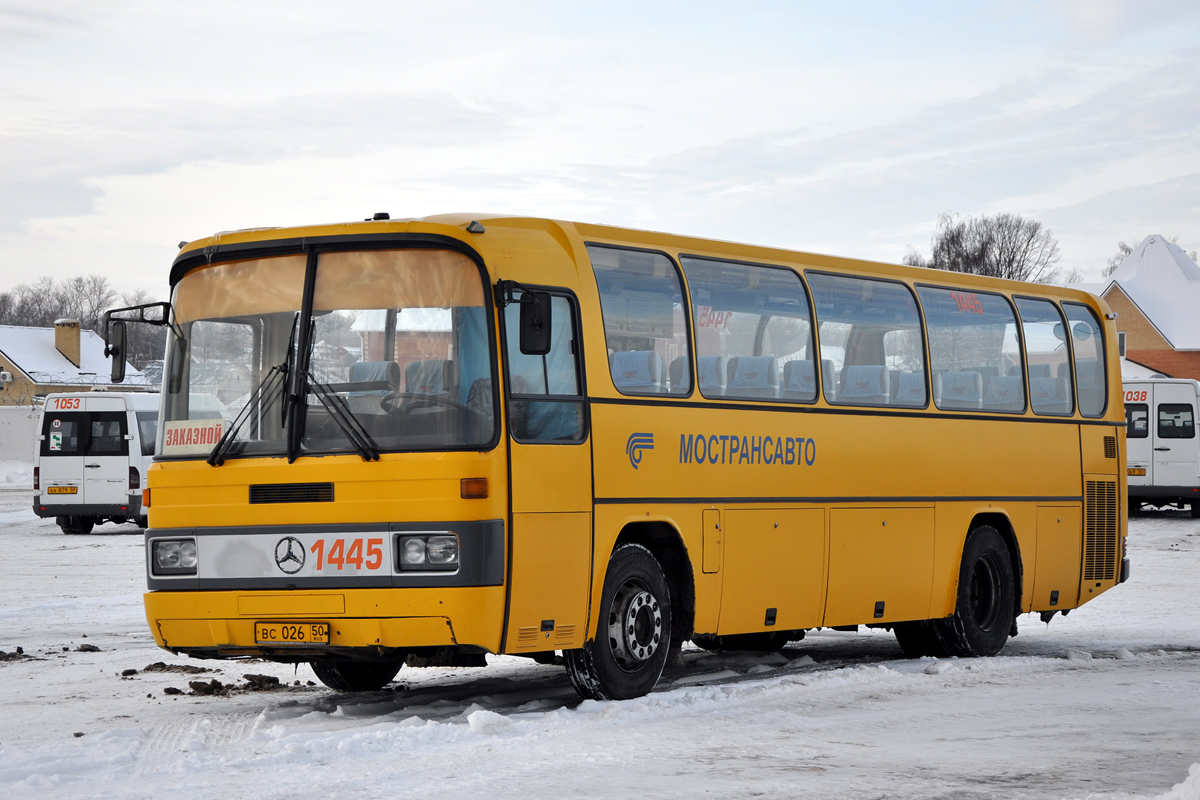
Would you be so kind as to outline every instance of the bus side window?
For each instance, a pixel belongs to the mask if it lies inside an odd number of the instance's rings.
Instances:
[[[846,405],[923,407],[927,404],[926,393],[927,382],[922,327],[915,298],[908,287],[899,282],[853,277],[808,271],[806,275],[815,305],[817,332],[822,362],[829,361],[833,365],[829,371],[838,375],[836,382],[826,382],[824,395],[827,402]]]
[[[940,409],[1021,412],[1025,410],[1025,389],[1016,317],[1012,307],[1002,295],[922,286],[918,290],[928,331],[931,369],[934,374],[934,403]]]
[[[505,307],[504,313],[508,391],[510,398],[510,424],[513,437],[520,441],[546,441],[575,442],[584,440],[585,429],[581,380],[577,354],[581,350],[576,333],[573,304],[569,298],[559,295],[551,295],[551,350],[546,355],[533,355],[522,353],[519,346],[520,326],[520,302],[514,302]]]
[[[1053,302],[1026,298],[1015,298],[1021,320],[1028,367],[1030,400],[1033,412],[1039,415],[1071,415],[1074,409],[1074,396],[1070,379],[1069,354],[1064,319]]]
[[[614,386],[622,395],[688,395],[691,391],[691,370],[680,277],[672,260],[661,253],[588,245],[587,248],[599,289],[606,341],[610,356],[610,372]]]
[[[1070,326],[1079,409],[1082,416],[1093,417],[1103,416],[1106,406],[1107,388],[1102,327],[1090,308],[1072,303],[1064,303],[1063,307]]]
[[[680,258],[691,295],[697,357],[697,382],[702,396],[754,400],[782,400],[792,402],[813,402],[817,397],[817,377],[813,357],[812,331],[807,298],[800,277],[791,270],[689,257]]]

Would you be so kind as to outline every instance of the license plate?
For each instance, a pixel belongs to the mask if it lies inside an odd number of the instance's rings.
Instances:
[[[1132,476],[1146,476],[1146,469],[1142,468],[1128,467],[1127,470],[1127,475]]]
[[[260,644],[295,645],[320,644],[329,644],[329,625],[325,623],[301,622],[255,622],[255,642]]]
[[[47,488],[48,494],[77,494],[79,488],[75,486],[52,486]]]

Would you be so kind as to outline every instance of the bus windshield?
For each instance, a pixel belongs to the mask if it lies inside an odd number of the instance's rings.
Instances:
[[[433,248],[326,252],[316,255],[309,316],[304,320],[305,279],[311,256],[307,253],[226,262],[194,270],[182,278],[174,290],[175,332],[169,347],[164,422],[157,451],[163,456],[208,457],[223,437],[222,455],[295,455],[353,452],[372,458],[380,452],[481,448],[494,438],[493,366],[482,277],[474,262],[458,253]]]

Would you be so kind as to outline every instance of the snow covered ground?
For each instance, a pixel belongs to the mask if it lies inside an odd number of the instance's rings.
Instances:
[[[1049,626],[1028,615],[1000,658],[905,661],[890,634],[818,632],[780,654],[721,656],[685,649],[686,668],[673,672],[647,698],[613,703],[579,702],[561,669],[511,657],[490,658],[488,669],[404,669],[386,692],[344,696],[320,686],[306,666],[192,661],[156,649],[142,614],[143,541],[137,527],[102,525],[90,536],[68,536],[32,514],[29,488],[0,487],[0,652],[0,797],[93,798],[517,797],[1010,798],[1200,798],[1200,730],[1200,521],[1174,511],[1148,515],[1131,521],[1132,580]],[[231,690],[202,695],[213,686],[213,679]]]

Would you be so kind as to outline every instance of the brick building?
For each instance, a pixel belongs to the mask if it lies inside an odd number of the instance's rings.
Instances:
[[[142,373],[127,364],[125,382],[115,386],[110,382],[111,361],[104,354],[103,338],[91,331],[81,330],[78,320],[62,319],[56,321],[54,329],[0,325],[0,405],[33,405],[50,392],[87,391],[100,387],[123,391],[154,391],[154,387]]]
[[[1159,235],[1151,235],[1141,242],[1111,275],[1099,293],[1117,314],[1116,327],[1124,343],[1123,355],[1128,361],[1169,377],[1200,379],[1200,267],[1179,247]]]

